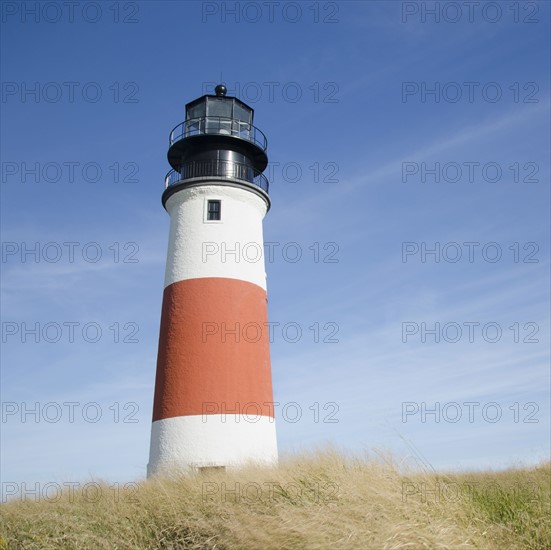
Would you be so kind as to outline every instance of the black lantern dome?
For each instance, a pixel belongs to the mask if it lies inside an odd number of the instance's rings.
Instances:
[[[170,134],[168,156],[168,160],[172,169],[166,176],[164,193],[162,198],[163,206],[171,195],[183,188],[207,183],[214,184],[240,186],[258,194],[270,205],[268,193],[268,180],[262,173],[268,165],[267,148],[267,140],[263,133],[253,125],[254,110],[246,104],[235,97],[228,97],[226,87],[221,84],[215,87],[215,95],[205,95],[187,104],[185,121],[176,126]]]

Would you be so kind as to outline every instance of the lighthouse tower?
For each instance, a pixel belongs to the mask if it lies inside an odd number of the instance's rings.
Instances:
[[[228,97],[224,85],[217,85],[214,95],[205,95],[187,104],[185,120],[170,133],[168,159],[172,169],[166,177],[162,202],[170,217],[170,229],[165,278],[156,376],[148,476],[178,471],[193,472],[205,468],[226,468],[251,462],[273,464],[277,462],[277,451],[270,363],[262,221],[270,206],[267,178],[262,174],[268,163],[266,137],[253,124],[254,110],[235,97]]]

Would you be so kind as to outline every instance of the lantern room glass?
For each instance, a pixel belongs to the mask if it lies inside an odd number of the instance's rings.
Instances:
[[[247,140],[251,140],[251,130],[253,119],[253,110],[249,107],[237,99],[233,98],[214,96],[205,96],[187,106],[186,113],[187,130],[185,135],[194,135],[200,133],[231,135]]]

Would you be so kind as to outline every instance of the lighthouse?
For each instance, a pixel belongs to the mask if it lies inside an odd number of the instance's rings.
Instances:
[[[148,475],[230,468],[250,463],[277,464],[277,449],[269,345],[269,333],[262,222],[270,206],[268,181],[263,173],[268,163],[266,137],[253,123],[254,110],[238,98],[228,96],[225,86],[217,85],[214,95],[205,95],[187,104],[184,121],[173,129],[169,139],[168,160],[172,169],[166,176],[162,202],[171,219],[164,285],[154,398]]]

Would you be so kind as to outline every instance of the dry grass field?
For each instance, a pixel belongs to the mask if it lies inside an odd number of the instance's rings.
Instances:
[[[10,500],[1,506],[0,549],[277,549],[462,549],[551,549],[551,462],[532,468],[517,468],[499,472],[441,473],[403,467],[388,457],[355,458],[331,450],[287,458],[276,468],[247,467],[233,472],[212,471],[191,476],[149,480],[116,489],[113,484],[85,486],[37,501],[33,498]]]

